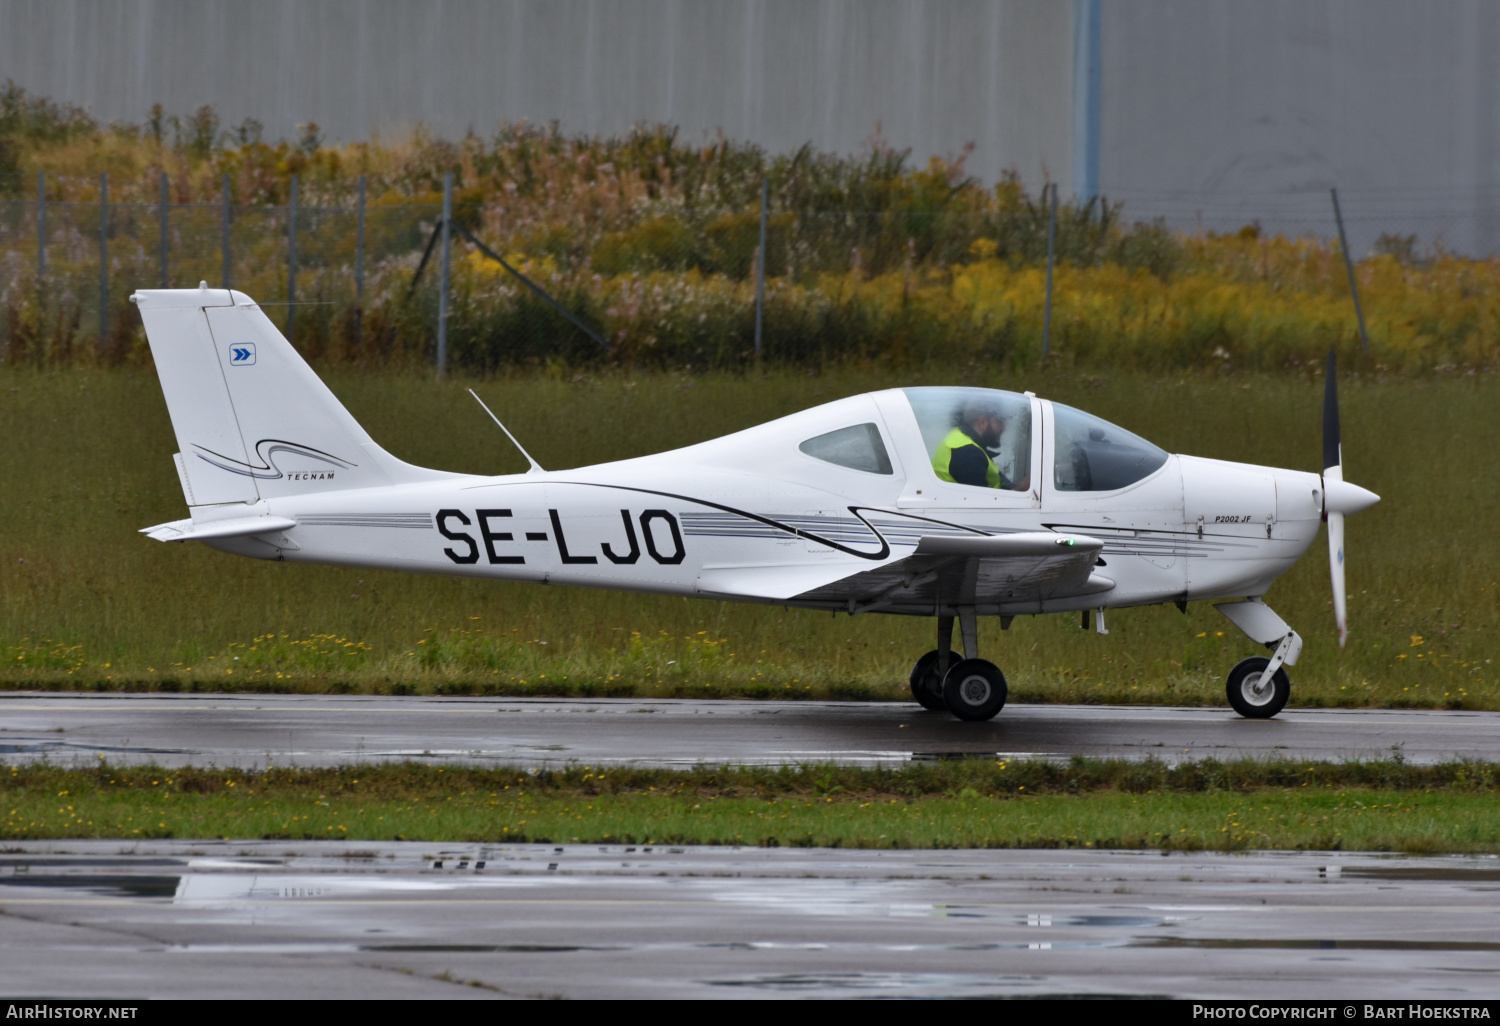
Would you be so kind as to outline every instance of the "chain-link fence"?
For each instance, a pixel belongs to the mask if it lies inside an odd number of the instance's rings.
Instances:
[[[1418,260],[1443,252],[1485,259],[1500,251],[1500,187],[1476,187],[1460,189],[1424,188],[1398,189],[1339,189],[1342,216],[1351,254],[1358,258],[1381,252],[1401,253]],[[1304,191],[1224,194],[1131,190],[1110,195],[1136,220],[1160,221],[1174,232],[1189,236],[1232,233],[1256,225],[1264,236],[1337,238],[1338,229],[1329,189],[1309,189]]]
[[[383,206],[360,209],[220,203],[109,203],[106,188],[97,202],[63,202],[32,196],[0,199],[0,255],[6,279],[0,287],[1,344],[12,362],[66,360],[91,347],[105,361],[118,361],[140,344],[138,319],[127,303],[136,288],[230,286],[253,296],[298,347],[319,355],[341,345],[358,351],[363,344],[359,313],[366,295],[422,250],[441,209],[430,205]]]
[[[481,373],[514,364],[611,360],[631,365],[734,366],[757,358],[785,363],[880,356],[941,357],[948,346],[989,358],[1032,344],[1045,320],[1040,280],[993,317],[974,299],[957,321],[926,286],[940,273],[951,294],[969,263],[988,260],[1040,274],[1049,254],[1049,207],[1041,200],[963,210],[802,210],[754,204],[736,210],[678,204],[542,211],[498,198],[455,201],[447,262],[439,245],[442,205],[367,201],[363,189],[345,206],[300,205],[294,181],[288,204],[173,203],[164,180],[161,203],[110,203],[105,179],[92,202],[48,200],[44,178],[0,197],[0,363],[144,360],[140,322],[126,302],[136,288],[228,285],[253,296],[300,350],[314,359],[358,363],[434,364]],[[1063,205],[1052,228],[1052,253],[1063,267],[1115,265],[1165,280],[1182,267],[1193,238],[1224,235],[1300,238],[1335,253],[1339,228],[1325,192],[1321,214],[1308,202],[1300,210],[1209,220],[1175,208],[1153,221],[1125,221],[1120,208],[1097,203]],[[1468,224],[1455,214],[1376,218],[1348,211],[1349,249],[1355,253],[1386,252],[1412,265]],[[447,318],[438,328],[445,293]]]

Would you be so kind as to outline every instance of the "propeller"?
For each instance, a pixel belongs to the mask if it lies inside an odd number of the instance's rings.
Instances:
[[[1341,651],[1345,647],[1347,636],[1347,594],[1345,570],[1345,516],[1368,508],[1379,501],[1379,496],[1365,488],[1345,482],[1343,475],[1337,389],[1336,351],[1330,346],[1326,369],[1323,417],[1323,510],[1327,528],[1333,601]]]

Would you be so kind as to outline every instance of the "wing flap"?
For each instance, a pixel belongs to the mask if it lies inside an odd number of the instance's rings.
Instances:
[[[914,556],[959,556],[985,558],[1051,557],[1087,551],[1096,555],[1102,549],[1103,541],[1084,536],[1043,531],[999,535],[924,536],[920,539]]]
[[[799,601],[844,604],[852,613],[882,609],[914,611],[946,606],[1016,606],[1083,597],[1110,591],[1115,582],[1093,572],[1104,542],[1087,536],[1046,532],[1023,532],[1009,535],[922,537],[911,556],[809,590],[794,597]]]

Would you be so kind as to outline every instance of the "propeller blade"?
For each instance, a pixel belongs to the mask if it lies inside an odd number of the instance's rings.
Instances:
[[[1331,583],[1335,616],[1338,629],[1340,651],[1344,649],[1347,637],[1347,602],[1344,543],[1344,512],[1330,509],[1327,496],[1329,486],[1342,483],[1340,421],[1338,407],[1336,353],[1331,345],[1327,357],[1323,419],[1324,518],[1327,524]]]
[[[1345,572],[1344,533],[1344,513],[1330,511],[1327,515],[1327,528],[1332,589],[1334,609],[1338,630],[1340,650],[1344,649],[1347,638],[1347,598]]]
[[[1323,415],[1323,469],[1341,465],[1340,417],[1338,407],[1336,357],[1334,347],[1329,348],[1325,377],[1325,393]]]

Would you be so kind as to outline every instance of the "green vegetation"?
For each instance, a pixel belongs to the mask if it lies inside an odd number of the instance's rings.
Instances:
[[[885,848],[1140,848],[1169,850],[1332,849],[1422,852],[1493,851],[1500,847],[1500,767],[1488,762],[1415,767],[1397,763],[1194,763],[1177,766],[1077,759],[1068,764],[974,760],[884,770],[830,766],[700,769],[689,771],[583,767],[537,772],[432,767],[415,764],[257,771],[100,766],[82,771],[38,764],[1,771],[0,839],[191,837],[576,843],[703,844]]]
[[[966,176],[963,159],[919,163],[878,143],[854,158],[813,151],[772,154],[748,144],[687,145],[667,126],[643,127],[621,138],[588,138],[522,124],[452,142],[425,135],[329,147],[313,124],[296,140],[267,143],[253,120],[227,129],[210,107],[182,119],[155,109],[143,124],[98,125],[86,112],[38,99],[11,84],[0,90],[0,243],[9,279],[0,301],[0,363],[88,365],[149,362],[140,325],[125,301],[132,288],[158,282],[160,175],[170,177],[169,277],[179,285],[221,281],[220,204],[226,177],[234,207],[231,240],[234,284],[286,317],[290,185],[296,174],[299,193],[296,343],[323,362],[408,367],[430,363],[436,300],[432,273],[412,295],[414,275],[438,215],[443,175],[456,177],[456,219],[602,332],[607,352],[462,240],[457,245],[449,337],[452,364],[475,374],[519,366],[743,368],[753,363],[755,269],[767,270],[765,359],[808,367],[868,359],[895,366],[976,361],[1008,371],[1026,371],[1040,362],[1047,214],[1038,188],[1010,177],[991,186]],[[1177,236],[1159,224],[1135,223],[1118,204],[1068,202],[1060,208],[1052,353],[1065,368],[1152,370],[1281,369],[1318,361],[1331,344],[1352,357],[1360,350],[1342,261],[1332,238],[1268,238],[1253,225],[1225,235]],[[1402,370],[1494,367],[1500,357],[1500,264],[1418,249],[1413,239],[1390,237],[1357,268],[1375,367]],[[107,337],[97,337],[99,175],[109,175],[112,297]],[[355,303],[356,195],[361,175],[369,185],[364,302]],[[37,275],[36,174],[47,173],[48,272]],[[758,253],[761,180],[771,185],[766,253]]]
[[[164,545],[139,537],[137,529],[185,515],[170,455],[176,449],[156,379],[148,370],[8,370],[0,378],[0,688],[794,697],[908,700],[904,682],[913,660],[932,645],[930,619],[868,615],[852,618],[770,607],[244,560],[194,545]],[[525,464],[462,390],[471,383],[546,466],[617,459],[694,442],[849,394],[891,385],[960,382],[1027,389],[1092,411],[1177,452],[1313,469],[1320,450],[1321,381],[1319,375],[1156,377],[1133,373],[1089,377],[1054,368],[1017,378],[969,365],[922,369],[847,368],[815,377],[784,370],[762,376],[607,373],[572,377],[536,375],[436,382],[426,375],[332,369],[330,384],[377,440],[405,460],[454,470],[496,473],[523,470]],[[1432,375],[1418,378],[1354,377],[1341,391],[1347,473],[1383,496],[1381,504],[1349,522],[1351,637],[1346,653],[1335,646],[1323,541],[1270,591],[1269,600],[1308,640],[1294,671],[1293,705],[1500,708],[1494,637],[1500,625],[1500,538],[1484,525],[1500,502],[1492,445],[1500,424],[1492,378]],[[1079,630],[1073,617],[1018,618],[1009,632],[983,621],[981,646],[1007,672],[1015,700],[1222,705],[1224,673],[1256,648],[1205,603],[1181,615],[1172,607],[1111,611],[1107,638]]]

